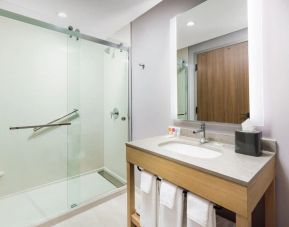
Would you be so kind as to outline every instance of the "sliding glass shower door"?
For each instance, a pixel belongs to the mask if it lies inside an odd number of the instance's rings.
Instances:
[[[68,177],[67,186],[68,204],[72,207],[104,194],[124,185],[126,181],[125,170],[125,143],[128,139],[128,51],[99,44],[92,41],[71,37],[68,41],[68,110],[78,109],[77,118],[68,129]]]
[[[67,34],[60,33],[4,17],[0,17],[0,28],[1,32],[0,41],[0,101],[1,105],[0,120],[0,170],[1,174],[0,181],[0,226],[24,226],[42,221],[67,209],[67,192],[65,179],[67,179],[67,133],[68,123],[75,124],[65,118],[54,123],[60,125],[51,127],[51,122],[64,116],[70,111],[67,104],[67,46],[68,38]]]
[[[29,226],[46,220],[82,203],[87,202],[114,190],[124,185],[126,181],[125,170],[125,143],[128,139],[128,51],[117,48],[78,38],[76,33],[71,33],[64,29],[60,32],[48,29],[44,23],[29,23],[18,20],[23,18],[0,10],[0,102],[1,106],[0,117],[0,226],[11,226],[16,227]]]

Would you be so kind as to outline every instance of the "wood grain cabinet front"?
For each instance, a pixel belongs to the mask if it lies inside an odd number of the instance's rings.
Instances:
[[[266,227],[275,227],[275,157],[272,158],[248,185],[242,185],[232,181],[186,166],[165,157],[158,156],[148,152],[127,146],[126,152],[127,162],[127,189],[128,227],[140,227],[139,217],[136,213],[135,208],[135,196],[134,165],[138,166],[149,172],[166,180],[186,190],[236,213],[236,227],[252,227],[252,212],[262,197],[265,196],[266,223]]]

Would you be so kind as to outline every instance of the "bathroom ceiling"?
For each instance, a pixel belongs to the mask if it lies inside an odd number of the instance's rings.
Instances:
[[[63,27],[71,25],[75,28],[79,28],[82,33],[103,39],[111,37],[114,33],[118,31],[135,19],[162,1],[160,0],[0,0],[0,8],[26,16],[43,21]],[[57,15],[60,12],[64,12],[67,16],[66,18],[62,18]]]
[[[212,0],[208,0],[203,3],[184,13],[177,17],[178,50],[179,49],[190,46],[204,41],[242,29],[247,27],[247,0],[217,0],[219,1]],[[194,25],[190,26],[187,26],[188,22],[193,22]]]

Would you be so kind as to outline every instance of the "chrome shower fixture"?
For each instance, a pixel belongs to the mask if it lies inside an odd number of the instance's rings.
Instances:
[[[139,63],[139,65],[144,71],[145,67],[145,64],[141,63]]]
[[[180,59],[182,60],[179,60],[177,64],[178,64],[179,67],[183,68],[188,67],[188,64],[186,60]]]

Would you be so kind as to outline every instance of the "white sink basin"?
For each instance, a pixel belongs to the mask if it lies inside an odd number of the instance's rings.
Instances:
[[[196,158],[207,159],[211,159],[216,158],[222,155],[222,153],[218,151],[204,147],[206,145],[195,145],[186,143],[178,142],[165,142],[167,143],[163,143],[159,144],[159,148],[160,147],[164,150],[169,152],[173,152],[178,154],[192,157]]]

